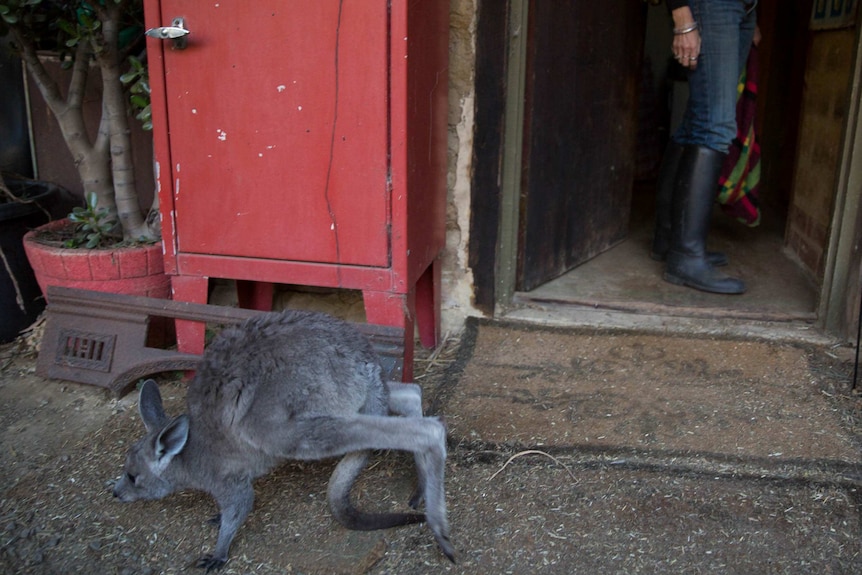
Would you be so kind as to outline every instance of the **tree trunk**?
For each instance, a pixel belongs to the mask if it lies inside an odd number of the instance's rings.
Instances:
[[[107,116],[107,124],[109,132],[111,166],[117,211],[125,239],[153,238],[143,216],[136,187],[129,122],[126,103],[121,81],[120,59],[118,51],[118,39],[121,4],[113,4],[109,2],[102,7],[102,32],[105,42],[96,53],[102,76],[104,112]]]
[[[91,46],[85,42],[80,42],[76,48],[75,59],[65,99],[56,81],[51,77],[38,56],[34,45],[24,36],[17,33],[15,39],[22,51],[22,58],[34,80],[46,104],[55,117],[80,178],[85,194],[95,193],[99,199],[99,204],[116,213],[113,185],[110,169],[109,140],[105,114],[103,113],[98,132],[94,141],[89,137],[83,115],[83,102],[92,52]]]

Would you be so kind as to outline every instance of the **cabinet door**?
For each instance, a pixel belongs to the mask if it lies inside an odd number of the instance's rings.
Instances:
[[[389,265],[388,104],[388,16],[386,0],[292,0],[219,1],[161,0],[162,26],[181,16],[190,32],[186,49],[174,49],[169,41],[162,44],[171,166],[159,166],[172,171],[173,201],[172,216],[178,252],[369,266]]]

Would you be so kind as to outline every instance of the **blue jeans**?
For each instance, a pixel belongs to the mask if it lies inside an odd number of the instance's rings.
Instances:
[[[680,126],[673,136],[673,140],[680,145],[695,145],[707,147],[725,154],[737,133],[736,116],[737,88],[740,75],[745,67],[756,24],[756,15],[751,1],[735,0],[689,0],[694,18],[699,23],[702,42],[696,69],[688,73],[690,94],[686,110]]]

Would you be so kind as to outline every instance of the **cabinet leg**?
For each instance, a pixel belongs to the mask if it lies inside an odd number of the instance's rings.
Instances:
[[[274,284],[269,282],[262,282],[243,280],[236,280],[236,287],[239,306],[242,308],[260,311],[271,311],[274,291]]]
[[[208,296],[208,278],[197,276],[171,276],[172,296],[174,301],[180,301],[206,304]],[[183,353],[202,354],[204,350],[205,338],[205,324],[200,322],[175,319],[178,351]]]
[[[435,348],[440,342],[440,306],[441,264],[439,259],[435,259],[418,280],[416,286],[416,318],[421,344],[427,348]]]
[[[413,380],[413,367],[415,316],[415,291],[407,294],[401,294],[388,292],[364,291],[363,296],[368,323],[398,327],[404,329],[404,350],[402,380],[408,382]]]

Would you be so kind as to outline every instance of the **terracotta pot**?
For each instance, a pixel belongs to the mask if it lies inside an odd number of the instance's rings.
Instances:
[[[170,278],[164,273],[162,243],[109,249],[62,248],[39,243],[35,238],[40,230],[58,229],[71,224],[65,219],[48,223],[27,233],[23,238],[25,250],[43,295],[47,293],[47,285],[53,285],[97,291],[168,299],[170,295]]]

